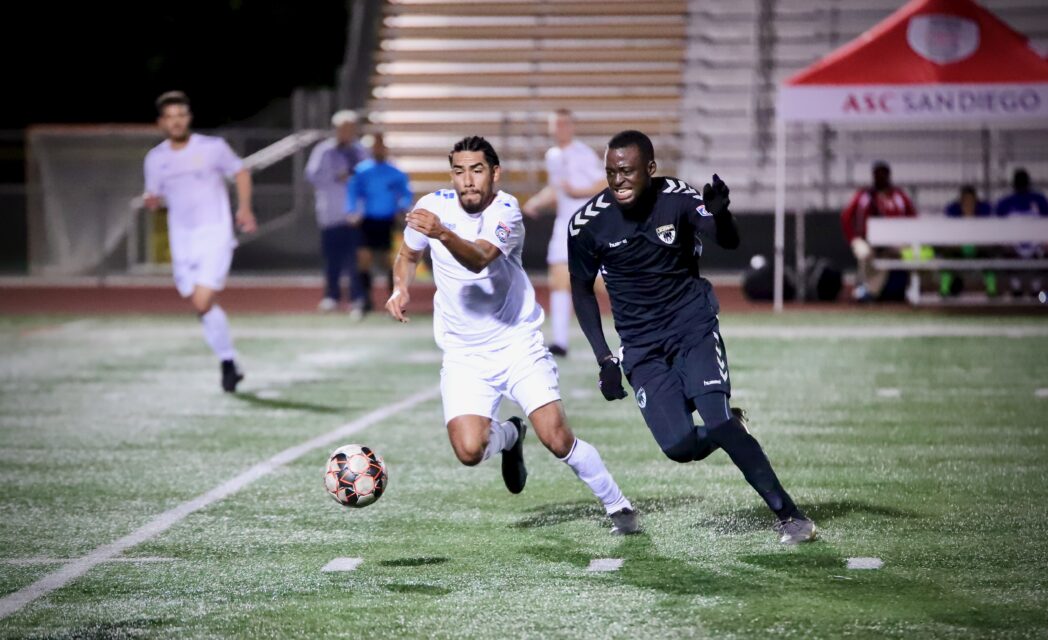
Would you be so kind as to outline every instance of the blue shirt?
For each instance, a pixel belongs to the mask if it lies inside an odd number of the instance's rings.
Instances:
[[[1021,215],[1035,215],[1048,216],[1048,201],[1042,193],[1030,191],[1023,193],[1014,193],[1001,199],[996,205],[996,212],[997,216]]]
[[[391,219],[398,213],[410,207],[412,203],[412,195],[406,174],[387,162],[378,162],[371,158],[358,164],[348,186],[346,205],[346,213],[360,213],[362,204],[362,212],[365,218],[382,219]]]
[[[945,209],[945,216],[950,217],[959,218],[964,217],[962,212],[960,200],[950,203]],[[980,200],[976,203],[975,213],[975,217],[986,217],[992,214],[990,203]]]

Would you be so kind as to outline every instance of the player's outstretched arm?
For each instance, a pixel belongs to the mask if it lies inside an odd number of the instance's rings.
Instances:
[[[409,288],[415,278],[418,265],[424,251],[415,250],[405,245],[402,245],[394,263],[393,274],[394,285],[392,294],[385,304],[386,309],[394,319],[405,323],[409,321],[405,311],[407,305],[410,300]]]
[[[729,210],[730,200],[728,186],[714,173],[712,184],[707,183],[703,188],[703,204],[707,211],[713,215],[715,226],[715,240],[718,245],[727,249],[734,249],[739,246],[740,238],[736,222]]]
[[[594,280],[571,277],[572,297],[576,315],[583,332],[590,344],[600,366],[599,381],[599,388],[605,399],[610,401],[624,398],[627,394],[623,388],[621,372],[618,359],[613,356],[604,336],[599,306],[594,289]]]
[[[478,273],[484,269],[501,254],[501,249],[484,240],[479,240],[472,242],[465,240],[441,224],[439,217],[435,214],[425,209],[418,208],[407,214],[406,221],[408,227],[432,239],[440,241],[458,262],[473,273]]]

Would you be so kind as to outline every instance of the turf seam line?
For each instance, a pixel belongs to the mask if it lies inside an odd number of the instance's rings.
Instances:
[[[160,534],[189,515],[219,501],[313,450],[333,443],[424,402],[439,396],[439,386],[428,388],[395,402],[376,409],[331,431],[284,450],[246,470],[230,480],[195,498],[162,513],[140,528],[117,540],[99,547],[25,587],[0,599],[0,619],[6,618],[32,602],[68,584],[99,564],[110,560],[127,550]]]

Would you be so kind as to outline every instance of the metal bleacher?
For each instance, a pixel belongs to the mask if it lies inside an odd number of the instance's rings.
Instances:
[[[447,184],[446,150],[464,134],[489,136],[503,159],[504,186],[524,198],[544,185],[543,152],[549,145],[545,121],[550,110],[564,106],[576,112],[579,138],[598,150],[615,131],[635,127],[653,136],[661,170],[699,183],[716,171],[730,182],[739,212],[771,210],[774,190],[774,106],[777,86],[788,77],[869,29],[903,4],[901,0],[657,0],[644,2],[625,0],[391,0],[384,3],[375,62],[365,110],[369,114],[365,130],[382,130],[400,165],[410,172],[417,192]],[[883,158],[893,164],[896,181],[911,191],[921,209],[939,209],[963,181],[987,187],[989,197],[999,196],[1014,165],[1026,164],[1037,179],[1048,180],[1048,130],[1033,133],[904,127],[889,132],[825,127],[807,127],[791,133],[789,164],[798,207],[838,209],[855,187],[869,180],[869,161]],[[1048,4],[1043,0],[983,0],[984,5],[1048,53]],[[993,185],[986,182],[987,166],[995,177]]]
[[[503,166],[504,186],[522,198],[544,186],[543,156],[550,143],[546,129],[547,116],[558,107],[575,111],[578,137],[598,150],[614,132],[637,127],[654,138],[661,166],[672,172],[679,154],[681,93],[687,6],[685,0],[657,0],[641,3],[622,0],[583,0],[561,1],[394,0],[384,4],[379,46],[366,110],[369,115],[365,130],[382,130],[400,166],[409,172],[418,193],[448,184],[447,149],[464,134],[486,135],[498,150]]]

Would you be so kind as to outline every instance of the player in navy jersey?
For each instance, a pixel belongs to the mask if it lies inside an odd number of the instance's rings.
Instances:
[[[741,239],[729,208],[729,189],[715,174],[700,194],[681,179],[654,176],[656,168],[651,140],[639,131],[624,131],[611,138],[604,158],[608,187],[589,201],[570,220],[568,246],[572,294],[576,315],[600,365],[600,389],[607,401],[624,398],[622,370],[634,389],[638,406],[649,428],[665,455],[678,463],[700,460],[722,448],[778,518],[777,530],[784,545],[815,539],[815,524],[800,511],[780,483],[759,443],[748,431],[743,411],[728,407],[731,391],[727,357],[718,322],[719,305],[710,282],[699,275],[699,261],[705,240],[734,250]],[[602,274],[610,297],[615,326],[622,343],[622,361],[612,353],[604,337],[593,283],[598,273]],[[704,425],[696,427],[691,414],[697,409]]]

